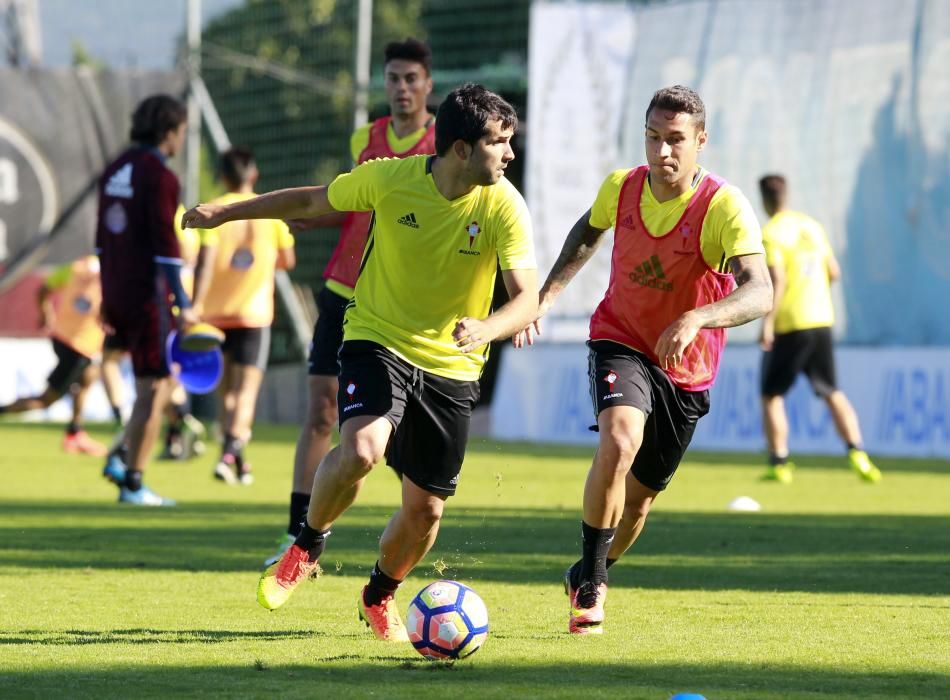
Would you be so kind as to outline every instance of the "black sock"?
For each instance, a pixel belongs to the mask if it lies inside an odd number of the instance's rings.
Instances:
[[[580,558],[570,567],[568,575],[571,588],[578,588],[580,584],[580,573],[582,562]],[[606,568],[608,569],[619,560],[607,557],[606,560]]]
[[[130,469],[126,471],[124,487],[131,491],[139,491],[142,487],[143,476],[141,471],[134,471]]]
[[[290,498],[288,532],[292,536],[297,537],[303,529],[310,500],[310,493],[292,492]]]
[[[128,448],[123,442],[111,451],[110,456],[114,455],[118,457],[123,463],[127,463],[128,459]]]
[[[582,550],[583,554],[579,579],[581,583],[589,581],[596,585],[607,582],[607,574],[606,559],[610,544],[613,540],[617,528],[595,528],[582,521]]]
[[[240,439],[230,434],[226,434],[223,439],[222,444],[222,456],[229,454],[235,457],[235,461],[239,457],[243,457],[242,452],[244,444]]]
[[[67,434],[71,436],[76,434],[81,431],[81,427],[78,421],[71,421],[68,425],[66,429]]]
[[[777,455],[777,454],[773,452],[769,454],[769,462],[770,466],[782,466],[787,464],[788,459],[788,455],[782,456]]]
[[[313,529],[305,522],[300,532],[296,537],[295,544],[308,552],[308,558],[310,562],[317,561],[324,551],[326,538],[331,534],[330,530],[321,531]]]
[[[113,414],[114,420],[117,426],[121,426],[123,423],[122,413],[121,408],[117,405],[112,405],[111,408]]]
[[[368,585],[365,589],[363,597],[364,603],[368,606],[378,605],[384,598],[394,595],[401,581],[391,578],[380,570],[377,561],[371,572]]]
[[[847,444],[846,442],[847,450],[862,450],[862,447],[858,444],[850,442],[848,442]]]

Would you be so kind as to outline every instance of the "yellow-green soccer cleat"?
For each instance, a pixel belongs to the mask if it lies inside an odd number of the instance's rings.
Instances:
[[[880,470],[874,465],[865,451],[851,448],[848,452],[848,459],[851,467],[859,476],[863,480],[870,483],[876,483],[880,481],[882,477]]]
[[[276,563],[265,570],[259,581],[257,589],[257,599],[260,605],[269,610],[275,610],[284,604],[289,598],[299,583],[311,576],[318,576],[320,572],[319,563],[315,561],[309,561],[308,552],[294,543]]]
[[[793,480],[794,465],[789,462],[782,465],[770,465],[759,479],[763,481],[774,481],[783,484],[790,484]]]

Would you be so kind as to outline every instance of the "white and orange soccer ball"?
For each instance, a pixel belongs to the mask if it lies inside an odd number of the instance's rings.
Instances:
[[[488,611],[482,599],[470,588],[456,581],[441,580],[428,585],[417,594],[410,604],[406,620],[406,625],[410,640],[417,651],[428,659],[436,660],[465,658],[475,652],[486,640],[488,632]]]

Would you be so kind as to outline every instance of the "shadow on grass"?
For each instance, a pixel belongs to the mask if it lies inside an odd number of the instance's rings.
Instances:
[[[14,632],[0,632],[0,646],[15,645],[61,646],[111,644],[150,644],[211,643],[281,641],[292,639],[309,639],[316,636],[325,636],[324,632],[308,630],[257,631],[207,630],[162,630],[146,628],[111,630],[18,630]]]
[[[554,457],[580,460],[586,469],[593,457],[595,446],[562,445],[525,442],[503,442],[482,438],[471,438],[467,453],[490,456],[497,455],[520,455],[543,459]],[[761,470],[766,463],[765,451],[743,453],[698,451],[691,450],[686,453],[684,465],[687,469],[705,465],[746,466]],[[933,458],[889,457],[872,456],[876,464],[885,472],[950,474],[950,460]],[[801,478],[807,478],[807,468],[840,468],[847,473],[849,466],[845,455],[793,455],[795,464],[806,471],[800,473]],[[758,478],[757,472],[753,478]]]
[[[950,677],[928,672],[901,673],[884,671],[864,673],[778,665],[763,666],[738,663],[653,663],[645,659],[560,665],[542,662],[530,664],[480,661],[477,657],[449,666],[410,657],[342,654],[314,659],[313,665],[290,665],[270,660],[258,650],[257,657],[223,666],[88,668],[12,672],[0,675],[0,689],[6,687],[10,696],[51,697],[67,689],[70,697],[127,697],[131,691],[138,697],[210,695],[220,697],[369,697],[405,698],[436,697],[448,692],[455,697],[589,697],[668,698],[672,693],[688,689],[711,698],[848,697],[946,697],[950,690]],[[442,680],[452,683],[440,692],[431,684]]]
[[[612,573],[613,582],[647,588],[722,589],[941,595],[950,594],[950,516],[813,515],[665,512],[654,513],[642,539]],[[35,503],[0,501],[5,523],[0,528],[0,567],[78,569],[139,569],[202,572],[249,572],[261,566],[262,522],[274,522],[279,506],[193,503],[175,509],[145,512],[68,502]],[[579,550],[577,514],[553,509],[448,509],[435,547],[417,572],[431,571],[434,561],[444,564],[441,574],[465,579],[528,583],[555,583]],[[338,561],[344,574],[364,573],[376,558],[376,542],[391,514],[389,507],[355,505],[336,526],[323,561],[331,576]]]

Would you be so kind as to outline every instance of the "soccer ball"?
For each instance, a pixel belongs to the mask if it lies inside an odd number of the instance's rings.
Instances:
[[[430,660],[465,658],[475,652],[484,642],[488,633],[488,613],[484,602],[472,589],[456,581],[441,580],[428,585],[417,594],[410,604],[406,624],[410,640],[417,651]]]

